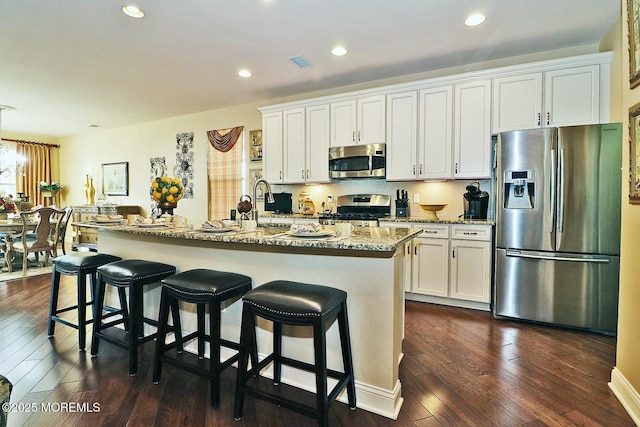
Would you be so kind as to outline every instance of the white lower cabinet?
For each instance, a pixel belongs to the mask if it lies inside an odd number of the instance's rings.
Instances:
[[[413,224],[413,226],[423,229],[422,233],[412,240],[411,271],[411,285],[406,294],[406,299],[486,310],[490,310],[491,287],[492,225],[481,225]]]

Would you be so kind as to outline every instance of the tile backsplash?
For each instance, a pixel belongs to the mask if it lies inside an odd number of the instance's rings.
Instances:
[[[306,185],[272,185],[274,192],[291,192],[293,199],[293,210],[297,213],[297,201],[300,191],[307,191],[315,204],[316,212],[321,211],[321,204],[330,195],[336,198],[341,195],[366,193],[391,195],[392,201],[392,216],[395,212],[395,205],[396,189],[406,190],[409,195],[410,217],[426,217],[427,213],[417,203],[413,203],[414,194],[419,194],[420,204],[447,204],[445,208],[437,213],[438,217],[444,219],[454,219],[464,214],[463,195],[466,191],[466,186],[473,182],[473,180],[458,180],[425,182],[421,181],[401,182],[388,182],[384,180],[368,179],[335,181],[328,184]],[[491,180],[479,180],[481,190],[489,192],[489,208],[488,217],[494,219],[494,208],[495,200]]]

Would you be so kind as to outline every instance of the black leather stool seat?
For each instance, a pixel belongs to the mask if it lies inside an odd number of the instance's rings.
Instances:
[[[96,272],[98,267],[122,259],[116,256],[102,253],[72,253],[52,259],[52,275],[48,323],[48,335],[53,338],[56,322],[77,329],[79,333],[79,345],[80,351],[84,351],[86,342],[86,325],[94,320],[86,318],[86,306],[94,304],[93,297],[96,284]],[[58,309],[58,298],[61,275],[77,276],[77,305]],[[73,310],[77,310],[78,320],[76,324],[59,316],[61,314]],[[87,302],[86,289],[86,275],[90,275],[90,288],[91,300]]]
[[[98,270],[103,279],[108,283],[115,286],[144,285],[161,281],[165,277],[175,274],[176,270],[174,266],[157,262],[134,259],[127,259],[104,266]]]
[[[341,391],[346,387],[349,405],[352,409],[356,408],[355,388],[346,303],[347,293],[341,290],[330,287],[282,280],[265,283],[246,293],[243,297],[243,307],[241,331],[241,348],[238,366],[235,398],[234,417],[238,420],[242,415],[245,393],[274,402],[282,406],[316,418],[320,426],[327,426],[329,406]],[[285,397],[280,393],[269,393],[261,389],[254,388],[248,383],[250,378],[257,375],[273,361],[273,384],[278,385],[281,379],[281,368],[283,364],[315,373],[316,379],[316,407],[312,408]],[[315,364],[310,364],[282,355],[282,328],[284,324],[313,326]],[[251,370],[247,369],[249,354],[256,352],[256,316],[273,321],[273,353],[256,364],[252,363]],[[326,351],[326,330],[328,323],[337,318],[339,329],[344,372],[335,371],[327,368]],[[328,392],[327,383],[328,376],[339,380],[332,390]]]
[[[175,266],[157,262],[135,259],[127,259],[104,265],[97,269],[97,280],[95,308],[91,349],[91,355],[96,356],[99,349],[99,343],[102,339],[129,351],[129,374],[133,376],[137,374],[138,346],[156,338],[156,332],[144,336],[144,323],[157,326],[157,320],[145,317],[143,313],[143,286],[159,282],[163,279],[174,274],[176,270]],[[103,310],[106,284],[129,290],[129,301],[127,305],[125,293],[120,293],[120,310],[104,315]],[[121,318],[107,323],[102,323],[105,318],[120,314]],[[112,327],[120,324],[124,326],[125,333],[122,337],[121,331]]]
[[[338,307],[346,301],[347,293],[341,290],[329,287],[282,280],[270,282],[258,287],[243,297],[243,303],[252,305],[255,311],[269,313],[274,316],[284,315],[289,321],[291,317],[297,317],[304,321],[308,322],[307,318],[322,316]]]
[[[252,288],[252,278],[240,274],[204,269],[193,269],[162,279],[162,290],[158,320],[159,324],[154,361],[153,382],[157,384],[160,380],[162,363],[164,362],[210,379],[211,395],[211,404],[214,408],[219,406],[220,373],[239,359],[237,353],[220,363],[220,352],[221,346],[239,351],[239,344],[221,338],[221,304],[239,298]],[[181,329],[180,315],[177,308],[179,301],[197,304],[197,331],[186,336],[178,335],[173,343],[166,344],[166,334],[168,326],[169,309],[172,308],[173,323],[177,331]],[[197,338],[198,360],[189,354],[181,353],[184,344]],[[209,304],[209,335],[205,335],[205,306]],[[210,356],[208,363],[204,363],[204,342],[209,342]],[[176,355],[169,351],[177,347]],[[257,362],[257,355],[253,358]]]

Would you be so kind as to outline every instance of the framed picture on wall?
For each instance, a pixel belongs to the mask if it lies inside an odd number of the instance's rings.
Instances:
[[[628,12],[628,27],[629,49],[630,75],[630,87],[633,88],[640,84],[640,4],[640,0],[627,0]]]
[[[640,204],[640,122],[640,102],[629,109],[629,145],[630,177],[629,182],[630,186],[629,191],[629,202],[633,204]]]
[[[117,163],[110,163],[102,164],[102,178],[103,194],[111,196],[128,196],[129,183],[128,170],[128,162],[121,162]]]
[[[262,161],[262,130],[254,130],[250,132],[250,161]]]

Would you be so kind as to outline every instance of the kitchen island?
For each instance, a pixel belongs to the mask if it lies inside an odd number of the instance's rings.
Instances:
[[[260,227],[254,232],[209,233],[198,230],[98,225],[100,251],[127,258],[146,259],[175,265],[179,272],[199,267],[246,274],[252,278],[254,287],[272,280],[289,280],[335,287],[346,291],[356,385],[358,407],[391,418],[396,419],[403,401],[398,373],[402,352],[404,309],[404,244],[421,231],[407,228],[356,228],[349,238],[328,237],[320,238],[297,237],[286,234],[287,228]],[[301,327],[289,327],[283,342],[283,354],[313,363],[312,331]],[[234,303],[225,308],[222,315],[223,338],[238,340],[242,304]],[[332,323],[327,334],[328,368],[342,370],[337,322]],[[315,386],[313,375],[283,366],[283,382],[314,392]],[[271,352],[271,322],[262,321],[258,325],[258,346],[261,357]],[[159,286],[148,286],[145,292],[145,316],[156,317],[159,301]],[[184,330],[195,330],[196,322],[194,309],[182,307]],[[117,304],[117,296],[113,292],[107,295],[109,305]],[[346,396],[340,396],[339,400],[346,402]]]

